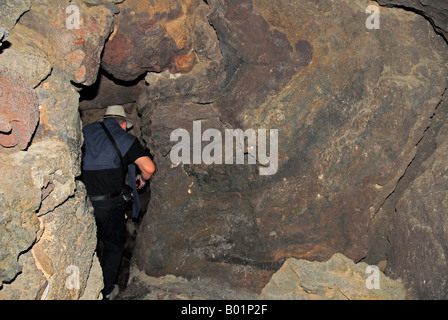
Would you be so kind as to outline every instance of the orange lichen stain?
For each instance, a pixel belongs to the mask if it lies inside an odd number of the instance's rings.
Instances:
[[[49,127],[48,121],[49,123],[49,118],[47,113],[46,110],[46,103],[45,100],[39,108],[40,110],[40,123],[44,125],[43,127],[44,131],[48,131],[50,126]],[[49,85],[48,83],[44,83],[43,86],[45,87],[49,87]]]
[[[68,65],[74,69],[76,69],[80,67],[85,57],[85,52],[79,49],[78,49],[67,54],[64,58],[68,64]]]
[[[173,66],[171,72],[172,73],[185,73],[189,71],[193,68],[194,65],[196,60],[196,56],[193,49],[188,54],[175,56],[173,60]]]
[[[76,39],[81,39],[86,38],[86,36],[84,28],[79,28],[81,29],[73,29],[69,30],[78,38]]]
[[[193,29],[191,16],[185,13],[189,11],[189,6],[191,6],[191,0],[186,3],[182,3],[182,10],[176,18],[166,22],[165,28],[170,36],[174,41],[176,45],[179,50],[187,48],[191,45],[191,30]]]
[[[164,12],[168,13],[176,9],[177,5],[178,5],[177,1],[169,0],[154,0],[150,2],[138,0],[128,0],[123,3],[123,7],[131,8],[138,13],[141,13],[145,12],[149,14],[150,20],[157,13]]]
[[[85,66],[83,65],[75,71],[74,75],[77,81],[80,83],[84,81],[86,77],[86,73],[87,71]]]
[[[118,25],[114,25],[113,31],[109,37],[108,41],[114,40],[113,39],[116,34],[118,30]]]
[[[98,34],[102,33],[102,31],[99,24],[95,18],[89,16],[85,24],[84,29],[87,30],[88,33],[93,34]],[[100,17],[97,18],[100,19]]]
[[[76,44],[82,44],[85,48],[86,46],[86,44],[85,39],[81,38],[78,38],[74,39],[73,43]]]
[[[371,6],[376,6],[380,12],[383,11],[384,8],[379,5],[378,4],[378,3],[372,1],[365,7],[368,8],[366,7],[373,5]]]

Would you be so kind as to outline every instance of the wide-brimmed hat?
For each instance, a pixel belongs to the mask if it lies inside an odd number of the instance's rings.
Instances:
[[[127,129],[129,129],[134,125],[133,121],[128,118],[127,117],[123,106],[121,105],[114,105],[107,107],[107,108],[104,114],[103,118],[111,117],[115,117],[122,118],[127,121]]]

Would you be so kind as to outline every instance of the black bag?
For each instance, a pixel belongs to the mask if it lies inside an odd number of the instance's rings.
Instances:
[[[133,190],[129,185],[125,185],[121,194],[124,200],[127,204],[131,204],[133,202],[134,198],[134,194]]]
[[[119,157],[122,169],[123,175],[123,181],[124,187],[121,193],[121,195],[126,203],[131,205],[134,199],[134,193],[132,187],[124,183],[126,170],[123,160],[122,155],[115,141],[107,128],[101,120],[100,123],[106,134],[112,143]]]

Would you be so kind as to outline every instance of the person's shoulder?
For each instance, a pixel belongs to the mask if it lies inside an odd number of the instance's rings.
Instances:
[[[126,131],[125,131],[123,135],[128,139],[131,140],[137,139],[138,138],[134,135]]]
[[[98,124],[97,120],[96,122],[94,122],[87,124],[83,125],[82,128],[83,131],[91,129],[97,126]]]

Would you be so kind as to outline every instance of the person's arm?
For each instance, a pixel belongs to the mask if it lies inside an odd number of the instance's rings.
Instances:
[[[147,180],[149,180],[155,171],[155,166],[152,160],[147,156],[143,156],[134,161],[136,162],[135,163],[139,168],[141,172],[136,178],[138,185],[139,189],[143,188],[146,183]]]

